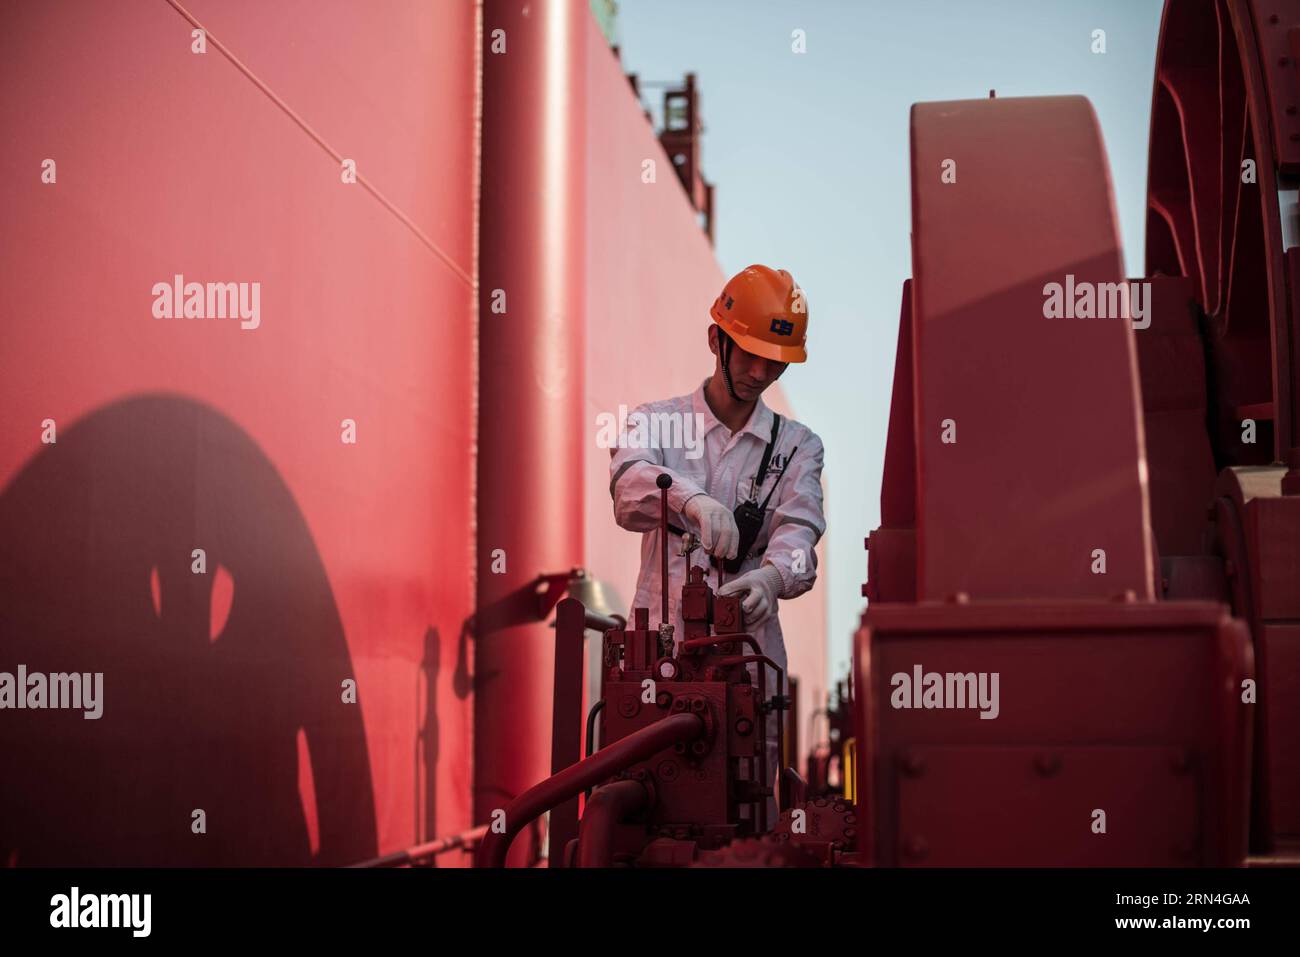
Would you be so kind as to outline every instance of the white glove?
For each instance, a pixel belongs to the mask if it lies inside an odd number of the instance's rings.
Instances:
[[[727,596],[741,592],[747,592],[741,603],[747,629],[760,625],[776,613],[779,593],[783,585],[779,572],[775,566],[765,563],[758,568],[742,575],[724,584],[717,594],[721,596]]]
[[[697,493],[685,502],[683,511],[700,529],[701,545],[708,554],[729,560],[735,557],[739,542],[739,533],[733,514],[717,501],[703,493]]]

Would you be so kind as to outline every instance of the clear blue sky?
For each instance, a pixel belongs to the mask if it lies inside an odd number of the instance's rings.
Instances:
[[[1084,94],[1099,116],[1110,160],[1129,276],[1141,275],[1149,117],[1160,0],[619,0],[618,29],[625,69],[651,81],[674,80],[693,70],[702,93],[704,174],[716,184],[717,254],[728,275],[755,261],[789,269],[807,293],[810,312],[809,363],[791,367],[781,379],[800,419],[821,435],[826,445],[830,572],[817,586],[828,589],[831,680],[848,670],[851,637],[864,604],[859,591],[867,567],[862,538],[878,524],[880,486],[902,283],[910,274],[910,183],[908,173],[908,112],[912,102],[999,96]],[[791,53],[791,32],[805,30],[807,53]],[[1106,54],[1090,51],[1094,29],[1106,30]],[[661,92],[642,91],[658,122]]]

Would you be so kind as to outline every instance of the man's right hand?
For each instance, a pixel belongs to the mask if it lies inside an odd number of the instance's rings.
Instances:
[[[739,543],[739,533],[733,514],[716,500],[704,494],[696,494],[684,504],[683,512],[699,527],[702,546],[707,553],[723,559],[735,559]]]

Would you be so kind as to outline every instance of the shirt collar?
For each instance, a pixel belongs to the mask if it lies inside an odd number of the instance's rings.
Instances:
[[[770,439],[773,414],[763,401],[760,395],[748,422],[739,432],[753,434],[765,443]],[[703,434],[707,435],[714,427],[723,425],[713,413],[705,397],[705,387],[710,379],[705,378],[692,395],[692,411],[702,415],[704,424]]]

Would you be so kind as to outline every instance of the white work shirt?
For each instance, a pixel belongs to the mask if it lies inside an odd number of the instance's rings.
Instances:
[[[678,422],[690,418],[689,430],[661,436],[649,447],[611,447],[611,490],[615,520],[621,527],[642,533],[641,564],[632,607],[649,607],[651,627],[658,625],[662,608],[660,535],[661,493],[655,481],[665,471],[672,473],[673,485],[668,489],[669,523],[699,535],[699,528],[682,513],[687,500],[700,493],[707,494],[730,511],[749,495],[771,433],[774,414],[759,397],[748,422],[734,435],[713,415],[703,394],[707,378],[693,393],[639,406],[627,416],[627,426],[620,434],[620,445],[644,442],[646,435],[636,436],[640,415],[675,414]],[[778,569],[783,585],[778,598],[792,599],[812,588],[817,576],[816,544],[825,532],[821,478],[824,449],[817,435],[801,423],[783,416],[766,478],[755,494],[760,505],[777,482],[756,542],[736,575],[723,575],[727,582],[768,562]],[[676,642],[685,637],[679,602],[686,573],[686,560],[679,555],[682,539],[669,531],[669,608]],[[758,627],[750,629],[763,652],[783,669],[788,666],[779,618],[775,613]],[[716,591],[719,581],[706,553],[699,547],[692,555],[692,564],[708,568],[706,579]],[[703,455],[695,431],[697,422],[703,430]]]

